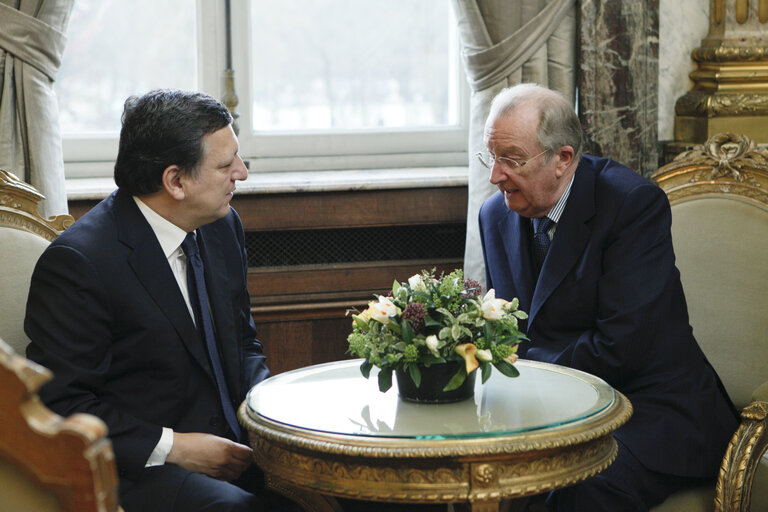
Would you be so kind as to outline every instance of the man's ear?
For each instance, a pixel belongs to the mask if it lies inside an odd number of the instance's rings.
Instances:
[[[575,154],[573,147],[567,145],[561,146],[558,150],[558,157],[559,157],[556,169],[556,176],[559,178],[563,177],[573,162]]]
[[[163,187],[171,197],[177,200],[182,200],[185,198],[185,194],[182,182],[183,173],[179,166],[174,164],[167,167],[163,170],[162,180]]]

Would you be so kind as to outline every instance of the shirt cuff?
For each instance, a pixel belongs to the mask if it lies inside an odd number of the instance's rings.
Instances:
[[[146,463],[145,467],[164,465],[169,454],[173,446],[173,430],[167,427],[163,427],[161,436],[157,444]]]

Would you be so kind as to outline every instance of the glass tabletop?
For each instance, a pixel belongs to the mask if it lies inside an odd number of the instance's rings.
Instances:
[[[274,376],[254,386],[246,398],[248,414],[261,416],[280,423],[304,429],[346,435],[432,439],[465,438],[504,435],[556,427],[584,419],[608,407],[614,400],[613,389],[602,380],[591,375],[555,365],[522,360],[515,363],[521,376],[509,379],[495,370],[485,385],[477,378],[474,398],[460,402],[436,405],[405,402],[398,397],[397,384],[393,378],[393,387],[385,393],[379,392],[375,368],[368,380],[359,371],[362,360],[349,360],[312,366]]]

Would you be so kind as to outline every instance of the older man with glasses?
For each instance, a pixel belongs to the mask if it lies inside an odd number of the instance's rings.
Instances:
[[[520,357],[564,365],[597,375],[629,397],[635,410],[630,421],[614,433],[620,450],[614,463],[604,472],[584,482],[541,497],[538,504],[557,511],[643,511],[660,502],[677,489],[713,480],[729,439],[737,425],[736,413],[716,374],[694,339],[672,246],[670,206],[664,192],[648,180],[613,160],[582,154],[583,138],[580,122],[569,103],[559,94],[534,84],[522,84],[502,91],[493,101],[485,129],[486,150],[477,155],[490,171],[490,180],[500,190],[484,203],[478,215],[488,283],[502,299],[518,298],[530,317],[523,325],[531,341],[521,344]]]

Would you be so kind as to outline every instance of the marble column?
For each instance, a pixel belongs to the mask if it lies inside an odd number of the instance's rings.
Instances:
[[[690,76],[694,83],[693,89],[678,99],[675,108],[675,141],[703,143],[712,135],[722,132],[733,132],[746,135],[759,143],[768,143],[768,0],[710,0],[709,34],[691,54],[698,67]]]
[[[610,0],[580,0],[580,62],[578,108],[579,115],[588,137],[587,152],[616,159],[646,176],[658,169],[658,24],[659,0],[641,0],[629,2]]]

